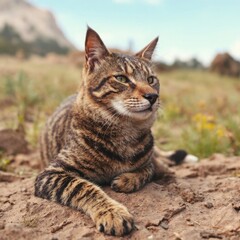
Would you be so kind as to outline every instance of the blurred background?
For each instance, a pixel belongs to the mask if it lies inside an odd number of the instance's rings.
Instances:
[[[240,155],[240,49],[240,1],[234,0],[127,0],[90,0],[86,1],[78,0],[59,1],[55,0],[0,0],[0,156],[0,169],[6,169],[13,166],[19,153],[30,154],[38,153],[38,137],[45,120],[65,97],[75,92],[81,80],[81,71],[84,61],[84,43],[87,24],[99,33],[107,47],[113,50],[126,52],[131,54],[140,50],[154,38],[159,35],[159,42],[154,57],[155,67],[161,82],[161,94],[162,104],[157,121],[153,129],[157,145],[166,150],[180,148],[184,148],[201,158],[211,157],[214,153],[221,153],[225,155]]]
[[[179,1],[175,0],[105,0],[101,1],[93,0],[86,1],[80,0],[59,1],[53,0],[30,0],[26,1],[16,0],[1,0],[0,10],[1,14],[0,19],[1,41],[0,49],[1,53],[13,54],[20,51],[27,55],[32,54],[45,55],[51,52],[65,54],[71,51],[84,49],[84,41],[87,24],[99,32],[108,47],[131,51],[137,51],[158,35],[159,37],[159,44],[155,59],[171,65],[176,61],[189,61],[195,58],[204,66],[209,66],[216,54],[227,52],[235,58],[240,58],[240,42],[239,17],[240,2],[235,0],[220,0],[216,3],[212,0],[183,0]]]

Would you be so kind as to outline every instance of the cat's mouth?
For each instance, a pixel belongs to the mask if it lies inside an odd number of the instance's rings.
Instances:
[[[132,113],[148,113],[153,111],[153,105],[148,102],[150,101],[138,102],[132,102],[130,101],[126,103],[125,102],[124,106],[126,109]]]
[[[140,113],[149,112],[153,111],[152,106],[150,106],[144,109],[132,109],[129,111],[136,113]]]
[[[113,101],[112,104],[113,104],[113,108],[119,113],[124,116],[127,116],[133,118],[142,119],[146,119],[150,117],[155,111],[155,105],[147,104],[135,104],[130,106],[130,104],[125,105],[122,101]]]

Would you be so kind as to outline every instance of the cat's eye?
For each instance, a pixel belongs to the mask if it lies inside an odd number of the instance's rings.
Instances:
[[[118,75],[114,77],[116,78],[116,80],[122,83],[126,83],[130,81],[129,80],[126,76],[122,75]]]
[[[156,77],[152,76],[151,76],[147,78],[147,80],[150,86],[151,85],[155,85],[157,81]]]

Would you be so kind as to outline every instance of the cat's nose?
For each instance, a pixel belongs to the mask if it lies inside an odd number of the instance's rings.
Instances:
[[[147,93],[149,94],[144,94],[143,97],[149,101],[152,106],[156,101],[159,95],[154,93]]]

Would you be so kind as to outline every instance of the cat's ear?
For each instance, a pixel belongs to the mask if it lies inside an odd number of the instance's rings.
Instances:
[[[86,35],[85,44],[85,52],[86,62],[86,66],[90,72],[91,71],[94,70],[94,69],[104,58],[110,54],[100,37],[94,30],[89,27],[88,27]]]
[[[156,38],[152,41],[144,48],[139,52],[136,54],[135,55],[141,58],[145,58],[149,60],[151,60],[153,53],[156,47],[158,41],[158,37]]]

